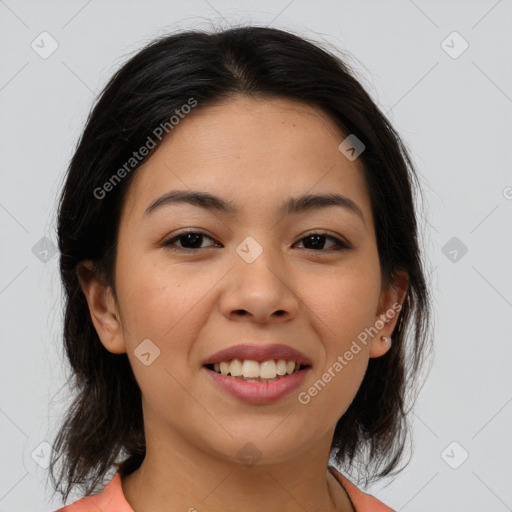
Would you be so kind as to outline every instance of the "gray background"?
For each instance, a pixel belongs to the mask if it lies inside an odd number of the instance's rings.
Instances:
[[[435,360],[413,413],[414,447],[410,464],[399,476],[372,486],[367,490],[398,511],[512,511],[510,423],[512,419],[511,344],[512,282],[510,270],[511,255],[512,177],[510,155],[512,128],[512,1],[448,1],[402,0],[381,2],[280,0],[255,3],[216,0],[162,1],[0,1],[0,137],[1,158],[0,219],[2,239],[0,289],[2,352],[0,378],[0,511],[50,511],[61,504],[47,501],[51,490],[46,484],[49,445],[67,401],[61,343],[61,297],[55,227],[56,198],[68,163],[94,98],[114,71],[143,44],[166,31],[192,27],[206,28],[256,23],[287,29],[348,52],[359,79],[408,144],[424,184],[425,198],[421,219],[430,283],[435,300]],[[39,54],[52,48],[45,30],[58,44],[57,50],[45,60]],[[459,55],[466,40],[469,47]]]

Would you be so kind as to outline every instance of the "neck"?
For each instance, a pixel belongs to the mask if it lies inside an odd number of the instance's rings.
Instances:
[[[355,512],[345,490],[327,469],[332,432],[321,441],[322,452],[317,445],[311,450],[284,462],[249,465],[226,460],[188,445],[184,442],[173,442],[163,443],[156,436],[147,436],[158,448],[149,443],[146,448],[146,457],[138,469],[122,479],[123,494],[135,512],[168,512],[172,510],[199,512],[206,509],[211,512],[254,512],[264,510],[278,510],[283,512],[328,511]]]

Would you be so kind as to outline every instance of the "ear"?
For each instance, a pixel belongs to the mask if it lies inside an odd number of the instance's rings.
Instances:
[[[120,354],[126,352],[122,326],[118,309],[111,287],[104,284],[97,271],[93,262],[89,260],[78,263],[76,267],[77,275],[83,292],[87,300],[92,322],[104,347],[111,353]]]
[[[369,357],[379,357],[385,354],[391,348],[391,343],[382,339],[382,336],[389,338],[397,323],[402,305],[406,296],[409,284],[409,277],[406,271],[402,270],[396,270],[393,277],[393,283],[383,288],[379,299],[378,308],[374,323],[375,327],[378,331],[371,341],[370,346]]]

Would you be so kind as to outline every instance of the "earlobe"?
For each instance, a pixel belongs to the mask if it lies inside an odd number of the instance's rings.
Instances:
[[[381,294],[375,324],[378,331],[370,343],[369,357],[379,357],[387,353],[391,347],[392,343],[391,335],[397,323],[400,312],[408,290],[409,282],[409,277],[406,271],[398,270],[394,274],[393,283],[384,289]]]
[[[372,340],[370,344],[370,348],[369,355],[370,358],[375,358],[380,357],[386,354],[389,350],[391,348],[392,342],[391,338],[383,336],[377,335]]]
[[[126,352],[122,326],[116,304],[111,287],[104,284],[98,274],[92,261],[87,260],[79,263],[76,268],[77,275],[83,292],[87,301],[92,322],[104,347],[111,353],[120,354]]]

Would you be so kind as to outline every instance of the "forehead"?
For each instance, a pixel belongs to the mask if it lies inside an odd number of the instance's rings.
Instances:
[[[199,106],[176,125],[150,158],[137,170],[125,199],[125,213],[129,216],[136,215],[140,217],[154,198],[173,189],[206,191],[228,199],[242,210],[251,205],[261,208],[281,205],[284,197],[309,193],[341,193],[357,202],[364,214],[367,222],[371,223],[371,208],[361,159],[350,161],[339,151],[338,146],[346,137],[326,113],[316,107],[287,99],[258,99],[239,96],[220,103],[203,107]]]

